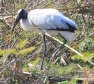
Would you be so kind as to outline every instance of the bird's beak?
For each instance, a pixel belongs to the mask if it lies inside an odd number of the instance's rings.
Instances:
[[[13,25],[11,32],[13,33],[16,26],[20,20],[20,19],[21,18],[17,17]]]

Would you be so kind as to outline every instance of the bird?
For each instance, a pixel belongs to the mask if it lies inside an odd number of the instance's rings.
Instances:
[[[19,9],[16,16],[15,15],[15,20],[13,25],[12,32],[14,32],[14,29],[18,23],[19,21],[20,23],[21,28],[27,31],[32,31],[32,29],[39,29],[37,30],[42,31],[49,32],[51,34],[55,34],[57,33],[64,37],[64,39],[70,42],[72,41],[75,36],[75,31],[77,30],[78,26],[75,21],[65,16],[63,13],[56,9],[52,8],[46,8],[42,9],[34,9],[28,12],[27,10],[23,9]],[[45,47],[46,49],[45,38],[45,33],[43,34],[44,36],[44,41]],[[44,50],[46,50],[45,48]]]
[[[58,33],[62,36],[68,41],[72,41],[74,36],[75,36],[75,29],[76,31],[78,27],[76,23],[71,19],[70,19],[67,17],[62,13],[56,9],[49,8],[45,9],[36,9],[32,10],[29,12],[28,12],[24,9],[19,9],[19,10],[16,16],[15,15],[15,20],[14,25],[12,31],[13,32],[15,27],[20,20],[20,23],[21,27],[25,30],[30,31],[35,28],[42,30],[46,30],[47,32],[51,32],[51,34],[55,34]]]

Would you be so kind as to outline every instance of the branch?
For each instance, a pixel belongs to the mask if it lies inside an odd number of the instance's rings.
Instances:
[[[45,31],[45,35],[53,39],[63,45],[63,44],[65,45],[64,46],[68,48],[80,56],[83,57],[84,55],[80,53],[71,47],[66,44],[64,44],[64,43],[65,42],[63,42],[59,40],[54,37],[53,37],[46,32]],[[93,65],[94,65],[94,63],[90,60],[88,60],[89,63]]]
[[[11,29],[11,26],[6,22],[4,18],[0,18],[0,22],[4,24],[6,27]],[[6,18],[8,18],[7,16]]]
[[[67,77],[63,76],[59,77],[55,76],[47,76],[49,82],[50,81],[52,83],[60,82],[63,81],[67,81],[71,80],[71,77]],[[36,75],[32,74],[32,78],[34,79],[43,78],[47,77],[44,75]],[[31,73],[29,72],[22,72],[23,75],[28,76],[30,77]]]
[[[53,39],[63,45],[63,44],[65,45],[64,46],[68,48],[74,52],[82,57],[83,55],[71,47],[66,44],[64,44],[64,43],[65,42],[63,42],[59,40],[54,37],[53,37],[46,32],[45,35]]]
[[[1,75],[7,68],[10,68],[11,64],[13,65],[17,63],[18,61],[19,63],[19,59],[15,60],[14,58],[13,60],[4,66],[4,67],[0,72]]]

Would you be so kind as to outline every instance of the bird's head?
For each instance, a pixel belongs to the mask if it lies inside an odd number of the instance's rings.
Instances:
[[[27,17],[27,11],[24,9],[19,9],[19,12],[18,10],[16,17],[15,15],[15,20],[13,25],[12,32],[13,34],[14,29],[19,21],[22,19],[26,19]]]

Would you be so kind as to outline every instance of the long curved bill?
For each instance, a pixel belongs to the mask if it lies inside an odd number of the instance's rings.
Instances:
[[[11,33],[13,33],[15,28],[17,24],[20,20],[21,18],[18,16],[17,16],[12,28]]]
[[[12,28],[11,33],[13,33],[18,22],[15,21]]]

